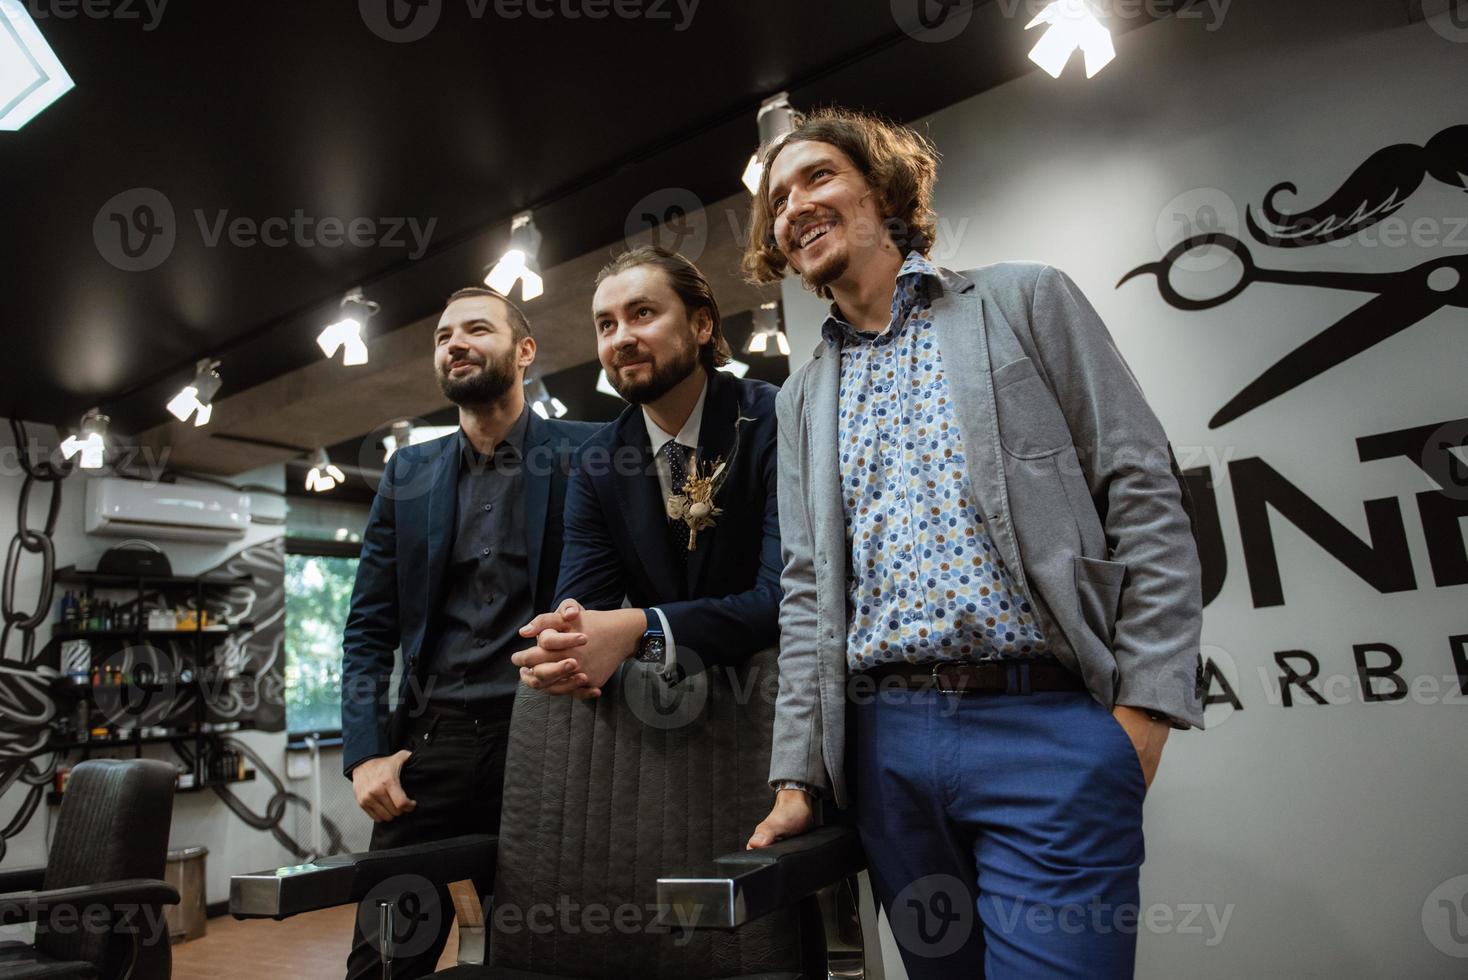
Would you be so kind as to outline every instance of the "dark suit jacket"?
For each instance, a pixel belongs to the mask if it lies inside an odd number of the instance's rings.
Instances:
[[[728,457],[734,440],[736,418],[740,417],[739,446],[729,477],[713,501],[723,512],[713,529],[701,531],[685,567],[673,548],[665,508],[641,407],[632,406],[586,441],[577,454],[567,493],[564,548],[556,603],[572,597],[591,609],[619,609],[625,596],[635,607],[660,607],[669,622],[682,666],[693,665],[682,653],[693,649],[704,664],[737,662],[776,643],[782,569],[776,491],[777,448],[774,385],[714,372],[710,377],[700,428],[700,460]]]
[[[390,754],[401,747],[401,724],[423,686],[424,664],[436,647],[437,618],[456,519],[457,485],[461,455],[457,434],[400,449],[389,460],[368,520],[343,640],[342,702],[343,766],[346,772],[365,758]],[[562,517],[567,477],[575,448],[597,428],[592,423],[546,420],[531,412],[523,444],[527,563],[536,609],[553,609],[554,588],[562,551]],[[396,711],[390,710],[388,695],[396,648],[402,645],[403,667]]]

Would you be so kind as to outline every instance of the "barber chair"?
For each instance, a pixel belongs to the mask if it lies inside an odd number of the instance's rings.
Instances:
[[[175,767],[160,760],[103,760],[84,761],[75,767],[66,788],[46,867],[0,871],[0,924],[35,923],[35,943],[0,942],[0,978],[45,978],[49,980],[167,980],[171,971],[170,937],[162,906],[179,903],[178,891],[163,879],[176,778]]]
[[[627,663],[595,700],[583,702],[522,689],[515,704],[508,751],[500,833],[321,860],[232,878],[230,911],[237,917],[285,917],[341,904],[357,904],[364,931],[383,953],[384,977],[390,977],[394,952],[415,941],[407,920],[432,934],[449,910],[436,909],[437,887],[470,878],[493,883],[493,900],[454,893],[459,919],[459,965],[435,975],[456,980],[555,980],[735,978],[789,980],[863,976],[863,950],[855,877],[866,864],[855,830],[830,826],[757,852],[746,852],[743,845],[774,799],[768,784],[777,654],[769,649],[738,668],[712,667],[669,685],[645,664]]]

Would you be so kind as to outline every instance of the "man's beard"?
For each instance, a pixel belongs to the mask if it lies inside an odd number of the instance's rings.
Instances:
[[[438,378],[443,395],[458,406],[472,406],[493,404],[502,400],[516,383],[515,368],[515,352],[513,348],[498,360],[487,360],[480,369],[462,378],[456,378],[446,372],[440,372]]]
[[[844,275],[848,270],[850,263],[850,253],[845,242],[829,249],[830,253],[822,258],[817,264],[798,271],[806,288],[814,292],[821,290]]]
[[[690,340],[665,362],[655,360],[646,381],[631,383],[623,382],[619,371],[614,374],[609,371],[609,380],[622,398],[634,405],[641,405],[656,401],[691,374],[698,366],[698,347]]]

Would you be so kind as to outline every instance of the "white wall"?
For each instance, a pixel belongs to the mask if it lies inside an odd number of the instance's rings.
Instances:
[[[1360,463],[1356,438],[1461,417],[1468,356],[1463,308],[1448,308],[1225,427],[1208,429],[1212,413],[1278,358],[1371,297],[1317,288],[1256,285],[1231,302],[1207,312],[1182,312],[1163,303],[1150,277],[1116,287],[1125,271],[1160,258],[1207,205],[1219,210],[1225,229],[1248,241],[1242,213],[1281,180],[1299,185],[1285,208],[1323,203],[1370,154],[1397,141],[1419,145],[1447,126],[1467,123],[1468,30],[1406,21],[1406,3],[1236,0],[1213,32],[1196,20],[1170,20],[1118,39],[1119,59],[1090,82],[1075,67],[1059,82],[1037,72],[924,119],[943,157],[936,207],[944,221],[936,258],[956,270],[1008,259],[1042,260],[1068,271],[1097,306],[1164,422],[1185,466],[1212,466],[1229,566],[1222,592],[1205,612],[1205,652],[1234,682],[1244,710],[1211,706],[1208,732],[1175,735],[1147,803],[1148,859],[1142,873],[1143,905],[1173,920],[1140,937],[1138,976],[1462,976],[1468,944],[1451,940],[1440,898],[1456,901],[1468,888],[1468,853],[1462,835],[1468,800],[1462,755],[1466,697],[1458,696],[1448,636],[1468,633],[1467,586],[1435,586],[1414,496],[1439,488],[1408,459]],[[1400,504],[1418,587],[1383,595],[1278,516],[1272,519],[1286,604],[1255,609],[1247,580],[1227,461],[1261,457],[1364,541],[1364,500],[1391,497]],[[1339,246],[1286,250],[1253,244],[1257,263],[1272,268],[1386,272],[1468,249],[1468,194],[1429,179],[1399,214],[1407,223],[1430,218],[1446,243],[1393,244],[1378,228]],[[1403,676],[1440,690],[1400,702],[1365,703],[1356,677],[1352,646],[1388,642],[1404,655]],[[1339,686],[1326,705],[1281,705],[1275,651],[1310,650]],[[785,285],[786,315],[798,364],[813,347],[824,308],[792,281]],[[1179,927],[1194,904],[1230,917],[1222,930],[1200,915],[1193,933]],[[888,938],[888,976],[902,976]]]

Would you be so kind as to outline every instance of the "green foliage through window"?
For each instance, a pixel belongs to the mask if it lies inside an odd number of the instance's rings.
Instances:
[[[294,733],[340,730],[340,724],[342,630],[348,613],[358,560],[354,558],[296,554],[285,555],[285,606],[286,714],[288,731]]]

